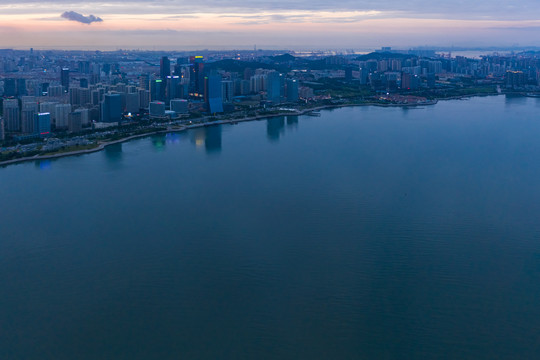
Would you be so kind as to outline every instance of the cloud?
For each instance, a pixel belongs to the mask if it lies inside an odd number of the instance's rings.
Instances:
[[[72,11],[68,11],[61,14],[61,17],[69,20],[79,22],[85,24],[90,24],[94,22],[102,22],[103,20],[99,17],[92,15],[85,16],[79,13]]]
[[[397,12],[404,16],[414,18],[468,19],[477,20],[537,20],[540,9],[540,0],[521,0],[517,1],[505,0],[448,0],[444,1],[422,0],[335,0],[331,1],[325,0],[201,0],[194,1],[176,0],[87,0],[83,2],[74,0],[25,0],[9,1],[0,1],[0,11],[1,15],[12,14],[42,14],[46,12],[64,11],[66,7],[79,6],[73,9],[90,9],[101,14],[116,15],[142,14],[146,15],[203,14],[237,13],[250,14],[260,12],[313,11],[380,11],[391,16]]]

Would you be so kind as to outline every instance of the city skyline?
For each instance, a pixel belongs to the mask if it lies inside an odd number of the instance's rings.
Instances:
[[[507,1],[478,1],[473,4],[457,1],[449,1],[443,4],[422,0],[413,1],[406,4],[392,1],[378,2],[369,0],[352,2],[345,0],[330,3],[321,1],[297,1],[293,2],[231,1],[225,3],[213,0],[200,1],[196,4],[182,1],[163,2],[131,0],[126,2],[118,0],[109,1],[89,0],[82,4],[69,0],[23,0],[13,4],[0,5],[2,20],[0,27],[0,47],[9,48],[39,48],[90,49],[108,50],[117,48],[142,49],[236,48],[241,49],[253,47],[303,49],[375,48],[383,44],[396,47],[429,46],[539,46],[537,39],[540,34],[540,21],[536,15],[540,9],[540,4],[533,1],[521,1],[519,6]]]

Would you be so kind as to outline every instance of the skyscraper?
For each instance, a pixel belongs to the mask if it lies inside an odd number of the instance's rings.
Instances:
[[[2,118],[0,118],[0,141],[6,140],[5,139],[5,134],[4,123],[4,119]]]
[[[120,122],[122,118],[122,103],[120,94],[105,94],[103,102],[101,104],[102,116],[101,118],[102,122],[112,123],[113,122]]]
[[[21,120],[21,131],[26,134],[31,134],[35,133],[35,117],[39,110],[38,104],[34,97],[23,97],[22,101]]]
[[[3,103],[3,110],[5,125],[5,131],[11,133],[20,131],[20,112],[19,103],[17,99],[5,99]]]
[[[204,82],[204,67],[203,56],[191,56],[190,59],[190,90],[189,88],[190,93],[198,94],[199,98],[203,92]]]
[[[140,107],[139,100],[139,94],[137,93],[129,93],[125,95],[126,99],[126,111],[130,113],[134,113],[138,112]]]
[[[81,132],[82,130],[82,113],[80,112],[73,112],[69,114],[68,121],[68,131],[76,133],[77,132]]]
[[[187,114],[188,112],[189,107],[188,105],[188,101],[184,99],[175,99],[170,101],[170,106],[171,110],[176,112],[178,114]]]
[[[75,110],[74,113],[80,113],[81,117],[81,123],[82,127],[85,127],[89,125],[90,123],[90,109],[80,109],[82,108]]]
[[[69,89],[70,79],[69,75],[70,71],[69,68],[62,68],[61,71],[61,84],[64,88],[64,92],[67,92]]]
[[[147,90],[141,89],[140,88],[138,92],[139,98],[139,107],[143,109],[147,109],[149,107],[150,97],[150,92]]]
[[[44,137],[50,135],[51,127],[51,118],[50,113],[46,112],[48,113],[39,113],[35,114],[34,121],[34,133],[42,137]]]
[[[234,89],[233,82],[229,80],[225,81],[222,81],[222,94],[223,102],[227,103],[231,103],[234,93]]]
[[[149,90],[150,88],[150,82],[149,75],[147,74],[141,74],[139,77],[139,88],[146,90]]]
[[[162,79],[155,79],[150,82],[150,93],[151,101],[164,101],[165,99],[165,95],[166,85],[163,81]]]
[[[49,86],[48,91],[48,96],[51,97],[55,98],[60,97],[63,95],[63,86],[59,85],[60,86]]]
[[[4,80],[4,96],[8,97],[12,97],[17,95],[16,83],[16,79],[11,78],[7,78],[5,79]]]
[[[170,100],[182,97],[182,95],[181,80],[179,76],[168,76],[167,78],[166,91],[166,100]]]
[[[282,99],[284,91],[284,83],[282,74],[275,71],[273,71],[267,74],[267,100],[272,102],[275,104],[279,104]]]
[[[418,88],[420,83],[420,78],[416,75],[411,74],[407,73],[403,73],[402,75],[401,84],[401,88],[405,90],[413,90]]]
[[[204,93],[205,97],[205,101],[209,112],[212,113],[219,113],[223,112],[222,84],[221,76],[217,75],[210,75],[205,78],[205,89]]]
[[[288,79],[286,85],[287,83],[286,97],[288,102],[294,102],[298,101],[299,97],[299,88],[298,81],[294,79]]]
[[[74,88],[70,88],[69,90],[69,94],[70,104],[73,105],[80,105],[80,88],[76,87]]]
[[[160,76],[162,80],[166,81],[167,77],[171,75],[170,71],[170,67],[171,67],[169,58],[166,56],[165,56],[161,58],[160,65]]]
[[[20,78],[18,79],[17,80],[17,95],[20,96],[26,96],[27,94],[26,79]]]
[[[57,129],[64,129],[68,127],[68,116],[71,111],[71,105],[69,104],[57,104],[55,107],[55,124]]]
[[[165,115],[165,103],[160,101],[152,101],[149,105],[149,114],[151,118],[162,117],[166,116]]]

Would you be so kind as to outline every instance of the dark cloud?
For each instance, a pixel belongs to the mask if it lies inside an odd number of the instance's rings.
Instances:
[[[92,15],[85,16],[79,13],[72,11],[67,11],[62,14],[61,17],[69,20],[79,22],[85,24],[90,24],[94,22],[102,22],[103,20],[99,17]]]

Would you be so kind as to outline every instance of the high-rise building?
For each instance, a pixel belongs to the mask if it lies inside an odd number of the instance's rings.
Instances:
[[[0,141],[1,141],[5,140],[5,136],[4,119],[2,118],[0,118]]]
[[[170,109],[178,114],[187,114],[188,112],[188,101],[184,99],[174,99],[170,101]]]
[[[160,63],[160,76],[162,80],[166,81],[167,77],[171,75],[170,70],[171,66],[170,63],[170,59],[166,56],[165,56],[161,58]]]
[[[133,113],[134,113],[138,112],[140,107],[139,102],[139,94],[137,93],[127,93],[126,95],[125,93],[126,99],[126,112]]]
[[[102,115],[101,120],[102,122],[111,123],[120,122],[122,119],[122,105],[121,98],[120,94],[105,94],[103,102],[101,104],[101,109]]]
[[[63,94],[63,86],[59,85],[60,86],[49,86],[48,91],[48,96],[51,97],[61,97]]]
[[[526,85],[526,77],[524,72],[522,71],[507,71],[506,74],[505,78],[506,82],[506,87],[509,88],[520,88]]]
[[[345,68],[345,80],[348,81],[352,81],[353,79],[353,69],[354,71],[353,65],[347,65]]]
[[[150,117],[164,117],[165,115],[165,103],[160,101],[151,101],[149,105],[149,113]]]
[[[402,67],[402,61],[399,59],[393,59],[391,63],[391,70],[394,71],[401,71]]]
[[[80,88],[76,87],[74,88],[70,88],[69,90],[69,94],[70,104],[73,105],[79,105],[81,104],[80,99]]]
[[[51,129],[51,118],[50,113],[46,112],[48,113],[39,113],[35,114],[34,121],[34,133],[42,137],[45,137],[50,135]]]
[[[86,127],[89,126],[90,122],[90,110],[88,109],[78,109],[73,112],[75,113],[80,113],[81,117],[81,125],[82,127]]]
[[[190,87],[189,92],[193,94],[197,94],[198,97],[200,97],[204,90],[204,63],[203,56],[190,56]]]
[[[205,86],[204,97],[207,108],[210,113],[219,113],[223,112],[222,83],[221,85],[222,80],[220,75],[210,75],[205,78]]]
[[[19,103],[17,99],[5,99],[3,102],[3,111],[4,119],[5,131],[9,133],[20,132],[21,127],[20,124],[20,112]]]
[[[87,105],[91,103],[91,93],[90,89],[86,88],[80,88],[79,91],[79,103],[82,105]]]
[[[182,95],[181,78],[178,76],[169,76],[167,77],[166,88],[166,99],[170,100],[173,99],[177,98],[181,98],[183,94]]]
[[[54,121],[55,112],[55,108],[58,103],[56,102],[43,102],[39,104],[39,112],[42,113],[49,113],[51,117],[51,121]]]
[[[7,97],[13,97],[17,95],[16,79],[11,78],[8,78],[4,79],[4,96]]]
[[[401,84],[401,88],[405,90],[413,90],[418,88],[420,84],[420,79],[418,75],[409,74],[404,72],[402,75]]]
[[[233,81],[228,80],[226,81],[222,81],[222,98],[224,103],[232,103],[232,101],[234,94],[234,85]]]
[[[40,90],[39,88],[40,94],[40,96],[44,96],[48,95],[48,91],[50,84],[51,83],[45,82],[40,84]]]
[[[91,84],[95,84],[99,82],[101,77],[101,72],[100,65],[96,63],[93,63],[91,66],[90,82]]]
[[[37,113],[38,115],[39,110],[39,106],[35,98],[36,97],[27,96],[29,97],[22,97],[21,101],[22,105],[21,114],[21,132],[25,134],[32,134],[36,132],[35,125],[35,117]]]
[[[64,88],[65,93],[66,92],[69,91],[70,79],[70,72],[69,68],[62,68],[61,71],[61,84]]]
[[[142,109],[148,109],[150,100],[150,92],[147,90],[143,89],[139,89],[138,93],[139,97],[139,107]]]
[[[102,96],[101,92],[97,89],[91,91],[91,98],[90,103],[95,106],[99,105],[102,100]]]
[[[267,92],[267,100],[273,102],[271,103],[277,104],[281,103],[284,93],[284,80],[283,75],[275,71],[273,71],[267,74],[267,86],[266,84]]]
[[[68,117],[70,112],[71,114],[71,105],[69,104],[57,104],[55,108],[55,124],[57,129],[66,129],[68,126]]]
[[[165,93],[166,85],[163,81],[162,79],[155,79],[150,82],[150,93],[151,101],[161,101],[165,100]]]
[[[18,79],[17,80],[17,95],[20,96],[25,96],[28,94],[27,89],[26,83],[27,83],[26,79],[20,78]]]
[[[253,93],[259,93],[259,92],[264,90],[266,81],[266,75],[257,74],[250,77],[250,92]]]
[[[79,61],[78,64],[78,69],[80,73],[85,74],[89,74],[90,72],[90,62],[88,61]]]
[[[299,85],[297,80],[295,79],[288,79],[286,83],[286,97],[288,102],[297,102],[299,98]]]
[[[141,74],[139,77],[139,88],[141,88],[145,90],[150,90],[150,79],[148,74]]]
[[[68,121],[68,131],[70,132],[74,132],[74,133],[83,131],[82,130],[82,116],[81,112],[73,112],[69,114]]]

